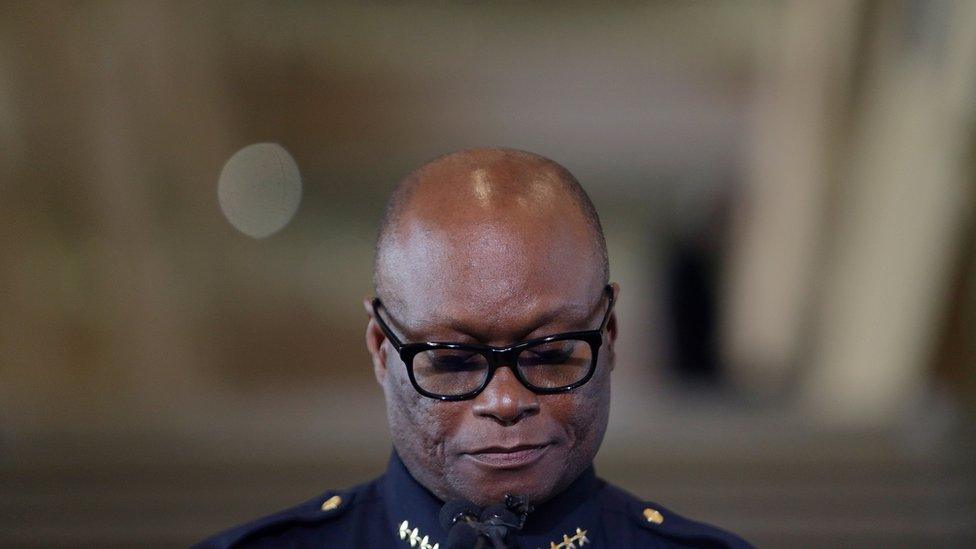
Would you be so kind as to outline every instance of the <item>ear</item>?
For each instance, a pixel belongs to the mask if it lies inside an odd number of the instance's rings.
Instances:
[[[372,301],[368,296],[362,301],[369,318],[365,333],[366,346],[371,358],[374,370],[374,374],[377,381],[381,387],[385,387],[385,382],[387,373],[386,360],[386,348],[382,345],[386,340],[385,335],[374,317],[374,312],[372,306]]]
[[[615,364],[615,344],[618,334],[617,309],[616,304],[619,304],[620,285],[614,281],[611,285],[615,306],[608,320],[606,332],[607,334],[606,346],[609,353],[609,365],[611,372]]]

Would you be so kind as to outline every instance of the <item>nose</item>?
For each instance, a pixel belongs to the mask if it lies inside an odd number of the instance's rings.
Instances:
[[[538,413],[540,407],[538,395],[527,388],[519,381],[510,367],[502,366],[497,369],[488,385],[474,400],[473,412],[478,416],[491,419],[504,426],[513,425],[525,418]]]

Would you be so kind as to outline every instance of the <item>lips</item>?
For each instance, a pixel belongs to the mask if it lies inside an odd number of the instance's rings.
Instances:
[[[511,447],[488,447],[464,454],[479,464],[490,468],[505,469],[513,469],[527,466],[539,460],[546,452],[552,444],[546,443],[544,444],[524,444]]]

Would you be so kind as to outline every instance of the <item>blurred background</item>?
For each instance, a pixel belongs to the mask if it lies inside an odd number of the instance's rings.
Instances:
[[[762,546],[972,547],[976,540],[976,171],[976,3],[959,0],[827,1],[822,2],[482,3],[146,2],[5,2],[0,5],[0,546],[185,546],[217,530],[380,474],[390,453],[384,406],[363,345],[373,243],[385,196],[406,172],[436,155],[466,147],[504,145],[550,156],[577,175],[600,211],[610,246],[612,278],[621,283],[620,336],[611,425],[597,464],[601,475],[685,515],[723,525]],[[278,143],[292,154],[302,175],[301,203],[287,227],[267,238],[254,239],[233,228],[218,206],[217,182],[234,152],[260,142]]]

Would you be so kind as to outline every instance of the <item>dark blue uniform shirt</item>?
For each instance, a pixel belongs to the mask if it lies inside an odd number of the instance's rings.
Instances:
[[[301,505],[223,532],[199,544],[199,548],[274,547],[445,549],[448,532],[440,525],[438,517],[443,503],[414,479],[394,451],[385,475],[348,490],[327,492]],[[514,534],[518,549],[578,549],[705,547],[710,548],[743,548],[752,546],[739,537],[714,527],[681,517],[654,503],[640,500],[598,478],[591,466],[564,491],[529,514],[523,529]]]

